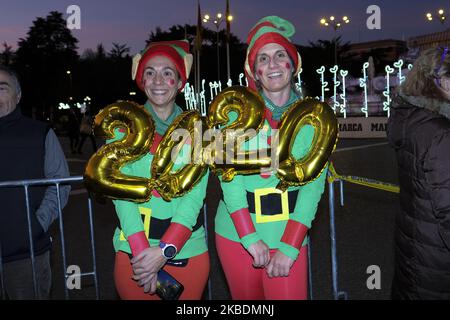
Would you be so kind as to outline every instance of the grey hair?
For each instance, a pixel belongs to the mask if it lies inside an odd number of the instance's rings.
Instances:
[[[17,75],[15,71],[14,71],[10,68],[4,65],[1,65],[0,63],[0,72],[4,72],[10,76],[11,77],[16,90],[16,94],[19,95],[21,95],[21,86]]]

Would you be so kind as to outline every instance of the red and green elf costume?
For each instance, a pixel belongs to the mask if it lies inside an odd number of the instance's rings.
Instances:
[[[238,175],[230,182],[221,182],[223,198],[219,205],[215,221],[216,242],[220,259],[226,275],[233,299],[299,299],[306,298],[307,280],[307,233],[316,214],[318,203],[324,190],[326,171],[325,169],[316,180],[303,186],[287,188],[288,197],[284,202],[288,202],[289,212],[282,212],[282,197],[274,192],[279,180],[275,175]],[[268,43],[277,43],[284,47],[292,60],[296,69],[300,70],[301,60],[295,47],[287,38],[292,36],[295,30],[292,24],[278,17],[272,16],[262,19],[251,31],[247,41],[249,45],[246,62],[246,72],[250,87],[256,90],[253,73],[253,67],[258,50]],[[271,254],[278,250],[295,261],[290,271],[289,277],[268,278],[264,269],[253,268],[251,256],[244,250],[259,240],[264,241],[271,250]],[[266,117],[264,126],[257,136],[243,145],[242,150],[250,150],[256,146],[262,149],[270,146],[271,130],[277,128],[282,114],[299,98],[293,89],[285,106],[276,106],[260,92],[266,103]],[[301,129],[295,140],[292,152],[295,158],[300,159],[308,153],[313,139],[314,131],[313,126],[307,125]],[[254,214],[258,205],[262,208],[259,214]]]
[[[207,280],[209,271],[209,261],[201,210],[206,193],[208,176],[206,174],[197,185],[188,193],[181,197],[166,201],[154,190],[151,198],[148,202],[139,204],[134,202],[118,200],[113,201],[121,225],[115,231],[113,242],[116,253],[115,277],[116,287],[122,299],[157,299],[156,295],[145,294],[142,287],[138,287],[137,283],[131,280],[132,270],[129,256],[136,256],[146,248],[150,246],[158,246],[161,242],[174,245],[177,249],[177,255],[165,265],[164,269],[182,283],[185,289],[180,299],[199,299]],[[133,77],[136,81],[139,88],[144,91],[142,80],[145,64],[150,58],[159,55],[169,58],[175,65],[182,81],[183,88],[190,70],[193,56],[189,54],[189,44],[185,41],[154,42],[140,54],[136,55],[133,60]],[[154,141],[148,153],[140,159],[123,167],[120,172],[128,175],[151,178],[151,164],[158,145],[170,125],[182,111],[180,107],[174,104],[174,110],[167,120],[160,119],[148,101],[144,106],[154,121],[156,130]],[[179,155],[180,159],[185,159],[182,154],[190,153],[190,146],[185,144]],[[176,171],[186,164],[181,161],[176,161],[172,170]],[[117,129],[115,139],[107,142],[121,139],[124,133]],[[197,277],[194,282],[192,278]]]

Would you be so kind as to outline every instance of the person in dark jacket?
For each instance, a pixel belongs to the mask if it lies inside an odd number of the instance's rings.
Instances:
[[[68,131],[68,135],[70,142],[71,154],[75,154],[79,145],[80,129],[80,121],[78,116],[74,109],[70,106],[69,112]]]
[[[399,168],[400,198],[401,210],[396,217],[395,240],[395,269],[392,290],[392,299],[450,299],[450,53],[448,48],[436,48],[424,51],[416,61],[406,80],[400,87],[393,99],[387,132],[390,145],[395,149]]]
[[[36,290],[36,297],[34,291],[27,211],[23,187],[0,187],[0,263],[4,288],[8,299],[49,299],[51,284],[50,253],[51,239],[47,231],[52,222],[58,217],[58,206],[57,191],[55,186],[48,187],[30,186],[28,190],[30,218],[30,228],[35,258]],[[14,72],[7,68],[0,65],[0,148],[2,157],[0,157],[0,181],[9,181],[30,179],[61,178],[69,176],[68,166],[59,142],[53,130],[45,123],[23,117],[17,105],[21,97],[20,84]],[[70,186],[62,186],[60,190],[61,208],[66,204],[70,190]],[[0,296],[2,291],[0,287]]]
[[[93,152],[97,152],[97,146],[92,128],[92,124],[94,120],[90,112],[90,110],[86,110],[82,118],[80,128],[80,134],[81,138],[79,143],[78,146],[78,154],[82,154],[83,146],[86,139],[89,138],[91,142]]]

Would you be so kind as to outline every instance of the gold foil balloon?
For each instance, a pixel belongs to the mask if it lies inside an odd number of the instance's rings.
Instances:
[[[282,117],[279,132],[279,145],[276,151],[280,164],[277,170],[277,175],[281,181],[276,188],[284,191],[290,186],[302,185],[312,181],[318,177],[325,167],[331,154],[336,146],[338,134],[338,123],[335,114],[329,105],[310,98],[296,102]],[[301,159],[295,159],[292,154],[292,151],[295,139],[301,128],[307,124],[311,125],[315,130],[311,148],[306,156]]]
[[[150,198],[153,187],[153,183],[148,178],[129,176],[120,172],[121,168],[128,163],[138,160],[148,152],[153,141],[155,127],[152,118],[144,108],[133,102],[124,101],[112,104],[101,110],[96,116],[94,122],[94,132],[96,136],[101,136],[111,139],[115,137],[114,130],[118,128],[125,129],[125,137],[119,140],[105,145],[94,154],[90,159],[87,164],[84,175],[84,182],[87,188],[90,192],[110,198],[115,199],[127,200],[135,202],[147,202]]]
[[[222,174],[223,181],[228,181],[232,180],[235,174],[250,174],[259,172],[262,167],[269,167],[271,162],[269,157],[258,157],[258,150],[246,151],[240,150],[242,144],[256,136],[257,132],[264,124],[264,116],[265,108],[263,99],[255,92],[246,87],[240,86],[233,86],[224,90],[217,95],[210,105],[207,121],[209,127],[222,126],[219,133],[215,135],[216,139],[204,152],[204,160],[215,173]],[[231,111],[237,113],[237,119],[229,124]]]
[[[155,179],[155,187],[159,194],[167,201],[175,197],[179,197],[187,193],[197,184],[207,171],[207,167],[202,161],[202,154],[203,146],[202,131],[205,126],[205,119],[200,115],[198,111],[186,111],[179,115],[171,125],[162,139],[157,149],[152,162],[151,171],[152,179]],[[174,172],[172,170],[176,161],[180,161],[183,166]],[[182,148],[184,152],[183,157],[179,157]],[[190,149],[190,153],[186,155],[186,149]],[[186,143],[190,144],[190,148],[186,148]]]

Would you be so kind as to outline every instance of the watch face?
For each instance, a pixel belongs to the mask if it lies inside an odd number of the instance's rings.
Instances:
[[[169,246],[167,246],[164,250],[164,255],[168,258],[173,258],[176,254],[176,250],[175,246],[171,245]]]

